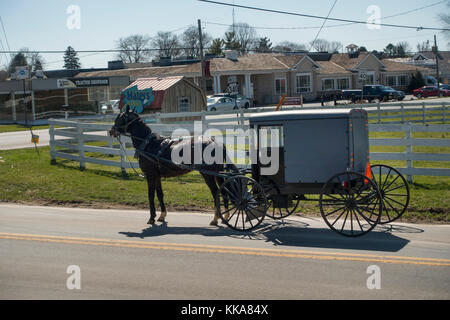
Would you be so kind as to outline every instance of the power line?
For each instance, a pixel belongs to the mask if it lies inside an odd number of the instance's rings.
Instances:
[[[230,6],[246,9],[267,12],[281,14],[311,18],[320,19],[327,19],[326,17],[322,16],[313,15],[298,13],[277,10],[255,7],[241,5],[225,3],[216,1],[206,0],[199,0],[197,1],[219,5]],[[410,29],[415,29],[418,31],[425,30],[450,31],[450,29],[442,28],[429,27],[417,26],[401,25],[393,24],[380,23],[375,25],[388,27],[392,27]],[[374,23],[370,23],[366,21],[362,21],[346,19],[336,18],[330,18],[329,16],[328,20],[344,22],[352,23],[357,24],[376,24]]]
[[[244,28],[264,29],[267,30],[300,30],[319,29],[323,26],[305,26],[285,27],[272,27],[252,26],[241,26]],[[436,2],[429,5],[402,12],[387,16],[381,18],[381,20],[400,16],[432,7],[447,2],[447,0]],[[322,28],[332,28],[353,25],[356,23],[344,23],[342,24],[337,24],[325,26]],[[215,22],[203,21],[204,24],[216,25],[229,27],[230,25],[225,23],[221,23]]]
[[[337,0],[335,0],[331,8],[328,13],[328,14],[321,27],[317,33],[316,36],[312,42],[311,45],[310,50],[309,48],[308,53],[313,47],[322,29],[331,13],[337,2]]]

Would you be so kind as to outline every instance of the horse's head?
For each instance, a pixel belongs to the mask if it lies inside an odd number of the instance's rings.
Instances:
[[[128,104],[124,112],[120,113],[116,118],[114,122],[114,124],[109,131],[110,136],[116,137],[120,135],[125,133],[130,132],[130,125],[135,122],[141,121],[141,119],[138,114],[132,111],[130,111]]]

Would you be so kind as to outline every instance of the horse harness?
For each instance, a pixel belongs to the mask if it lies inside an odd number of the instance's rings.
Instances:
[[[161,165],[160,160],[162,155],[174,142],[179,140],[180,139],[175,139],[175,140],[167,138],[164,139],[161,143],[160,148],[157,154],[152,154],[145,151],[145,150],[149,143],[150,143],[157,138],[155,134],[154,133],[150,133],[135,149],[135,153],[134,157],[137,159],[140,156],[138,155],[142,155],[146,158],[157,164],[159,169],[161,169]]]

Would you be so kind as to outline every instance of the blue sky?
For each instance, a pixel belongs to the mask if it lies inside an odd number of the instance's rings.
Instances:
[[[65,50],[69,44],[77,50],[114,49],[116,39],[138,33],[153,36],[159,31],[174,31],[180,35],[187,26],[197,23],[197,18],[202,20],[205,31],[215,37],[222,37],[228,27],[209,24],[206,22],[232,24],[232,8],[214,5],[193,0],[130,0],[126,1],[104,0],[20,0],[8,1],[2,0],[0,4],[0,14],[3,21],[10,49],[15,51],[25,46],[31,50]],[[370,50],[381,50],[390,42],[408,41],[414,50],[418,42],[433,40],[433,35],[437,34],[440,50],[448,49],[448,40],[440,32],[427,30],[421,31],[383,27],[378,30],[370,30],[363,24],[331,28],[324,28],[318,37],[329,40],[340,41],[344,46],[351,43],[366,47]],[[378,0],[338,0],[332,12],[331,17],[366,21],[369,16],[366,11],[371,4],[380,7],[382,17],[392,15],[438,2],[438,0]],[[254,27],[298,27],[321,26],[322,20],[255,11],[237,8],[235,12],[236,22],[245,22]],[[318,0],[314,1],[292,0],[271,1],[267,0],[234,0],[238,4],[315,15],[326,16],[335,0]],[[448,7],[444,3],[409,14],[388,19],[382,19],[382,23],[443,27],[438,18],[439,13],[448,12]],[[282,41],[308,43],[316,37],[317,29],[307,30],[296,29],[290,30],[270,30],[256,28],[258,35],[269,37],[274,45]],[[83,67],[106,67],[108,60],[114,59],[114,54],[97,54],[79,53]],[[71,4],[79,6],[81,13],[81,28],[69,30],[66,24],[69,15],[66,11]],[[57,69],[63,67],[62,54],[45,54],[46,69]],[[0,40],[6,50],[6,40],[0,28]],[[6,63],[6,57],[0,54],[0,67]],[[338,24],[339,22],[328,21],[324,26]],[[233,3],[233,0],[217,0],[224,2]]]

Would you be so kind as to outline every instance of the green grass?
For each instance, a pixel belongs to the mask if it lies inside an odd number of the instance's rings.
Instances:
[[[0,151],[0,201],[18,202],[49,205],[70,205],[100,207],[121,207],[148,208],[147,189],[146,181],[129,168],[127,178],[123,177],[120,168],[110,167],[87,163],[86,170],[81,171],[77,162],[59,159],[55,165],[50,165],[49,147],[41,147],[39,157],[34,149],[25,149]],[[411,198],[408,210],[403,216],[402,221],[428,221],[446,223],[450,222],[450,177],[441,177],[416,176],[410,185]],[[213,202],[210,192],[199,173],[192,172],[184,176],[162,180],[166,204],[170,210],[213,210]],[[320,215],[317,202],[301,202],[299,213],[311,215]],[[433,162],[415,161],[413,165],[419,167],[435,167],[450,168],[450,162]],[[405,152],[405,146],[394,147],[372,146],[371,152]],[[370,138],[402,138],[404,133],[370,132]],[[449,138],[449,133],[412,133],[415,138]],[[416,152],[441,152],[450,153],[449,148],[427,147],[417,147]],[[405,161],[371,161],[372,164],[380,163],[398,167],[406,167]],[[91,153],[84,155],[118,161],[120,157]],[[94,142],[88,144],[101,146],[106,144],[101,142]],[[128,161],[134,161],[133,157],[128,157]],[[310,199],[318,196],[309,196]]]

